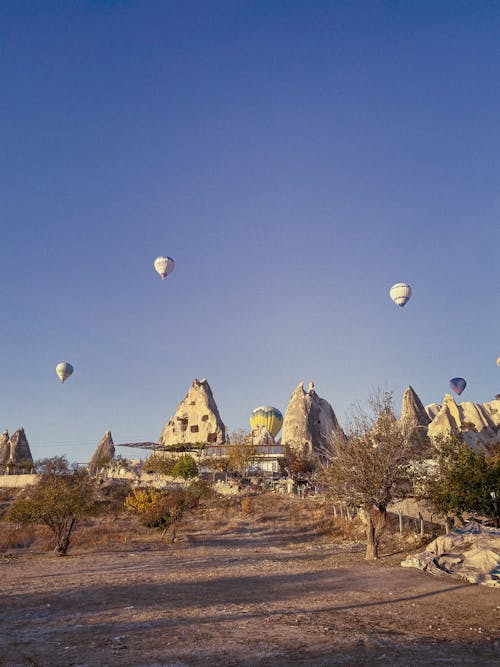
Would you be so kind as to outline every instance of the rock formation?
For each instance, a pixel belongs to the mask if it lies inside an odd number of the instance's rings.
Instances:
[[[401,415],[400,419],[402,423],[414,424],[413,441],[415,446],[415,450],[420,452],[428,447],[429,441],[427,433],[428,427],[431,421],[420,399],[412,387],[408,386],[404,393],[403,397]]]
[[[442,406],[430,424],[428,430],[428,435],[433,439],[440,435],[449,435],[453,429],[461,431],[464,441],[477,451],[482,450],[492,452],[496,445],[500,445],[500,399],[496,398],[490,402],[482,403],[464,402],[458,405],[450,394],[446,394]]]
[[[304,383],[300,382],[292,394],[290,401],[286,410],[283,425],[281,443],[289,446],[297,455],[305,455],[328,447],[332,438],[335,433],[343,435],[332,407],[326,400],[319,397],[314,388],[314,382],[309,384],[308,391],[304,391]]]
[[[435,403],[433,403],[426,406],[425,407],[426,412],[430,419],[432,421],[436,415],[437,415],[441,408],[441,404]]]
[[[0,436],[0,465],[2,468],[6,466],[10,458],[11,449],[9,433],[6,429]]]
[[[115,449],[112,436],[110,431],[107,431],[101,440],[94,453],[88,465],[88,471],[91,476],[95,476],[100,468],[113,459],[115,453]]]
[[[258,426],[251,431],[251,441],[254,446],[272,446],[276,444],[274,438],[270,432],[263,426]]]
[[[195,379],[182,402],[178,406],[175,414],[165,426],[158,441],[158,445],[169,446],[183,444],[203,443],[212,444],[224,444],[226,440],[226,430],[221,418],[210,387],[207,381],[204,377],[201,381]]]
[[[33,466],[33,460],[28,441],[23,428],[21,426],[13,435],[10,439],[10,457],[8,461],[8,465],[19,469],[30,470]]]

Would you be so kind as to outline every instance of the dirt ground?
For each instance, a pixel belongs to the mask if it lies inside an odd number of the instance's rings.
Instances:
[[[377,562],[364,562],[364,547],[355,536],[347,539],[341,528],[327,530],[315,502],[279,497],[249,501],[243,508],[234,500],[216,503],[185,521],[173,545],[148,530],[130,536],[124,519],[116,517],[111,528],[100,522],[83,528],[69,557],[61,558],[40,550],[14,551],[0,555],[1,589],[0,626],[0,665],[87,666],[124,665],[158,666],[225,665],[265,666],[302,665],[428,665],[432,664],[495,665],[500,664],[500,590],[467,584],[459,580],[435,577],[398,566],[406,551],[387,541]]]

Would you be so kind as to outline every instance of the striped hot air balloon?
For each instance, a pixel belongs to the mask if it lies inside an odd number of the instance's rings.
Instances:
[[[456,378],[452,378],[449,383],[449,384],[451,388],[456,394],[461,395],[461,394],[465,388],[467,383],[466,383],[465,379],[457,377]]]
[[[250,425],[252,430],[259,426],[264,426],[271,434],[274,438],[279,432],[283,423],[283,417],[281,412],[275,407],[267,405],[257,407],[253,410],[250,416]]]
[[[56,373],[61,381],[63,384],[67,378],[71,376],[74,370],[73,366],[67,362],[60,362],[56,367]]]
[[[398,306],[403,307],[408,301],[412,295],[412,289],[409,284],[403,283],[397,283],[392,286],[390,290],[390,297]]]
[[[175,266],[175,261],[171,257],[165,256],[160,256],[155,259],[154,263],[154,267],[157,272],[161,276],[162,280],[174,270]]]

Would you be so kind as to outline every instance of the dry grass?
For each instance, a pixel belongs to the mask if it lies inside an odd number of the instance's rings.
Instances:
[[[37,548],[45,549],[49,536],[48,530],[43,527],[29,525],[27,526],[19,526],[15,524],[7,523],[0,523],[0,553],[5,554],[13,551],[30,550]]]
[[[292,542],[320,543],[342,547],[353,546],[362,550],[365,543],[365,528],[359,519],[348,520],[338,517],[334,518],[331,505],[319,497],[303,498],[269,492],[265,493],[248,493],[242,496],[213,496],[203,500],[198,509],[187,514],[178,528],[179,539],[189,542],[196,540],[196,535],[226,536],[234,532],[245,534],[254,529],[258,535],[287,534]],[[103,510],[100,516],[81,522],[73,534],[71,549],[77,552],[119,551],[134,550],[142,551],[168,548],[157,530],[143,526],[136,517],[123,511],[123,505],[119,499],[107,497],[103,504]],[[53,548],[52,535],[46,527],[21,526],[0,522],[0,553],[21,552],[46,552]],[[418,548],[432,539],[429,535],[422,537],[411,530],[400,536],[395,521],[385,529],[382,538],[382,553],[396,553]],[[124,492],[120,487],[117,492],[118,497]]]

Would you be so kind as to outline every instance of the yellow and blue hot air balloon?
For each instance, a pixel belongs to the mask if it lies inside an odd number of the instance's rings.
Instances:
[[[63,384],[69,376],[71,376],[74,370],[72,365],[67,362],[60,362],[56,367],[56,373]]]
[[[253,410],[250,416],[250,425],[252,430],[259,426],[263,426],[270,432],[273,437],[276,437],[282,427],[283,421],[283,415],[277,408],[267,405],[257,407]]]

